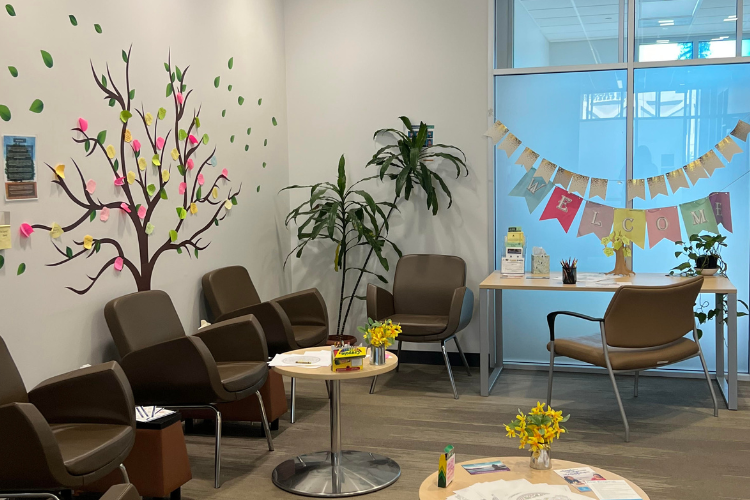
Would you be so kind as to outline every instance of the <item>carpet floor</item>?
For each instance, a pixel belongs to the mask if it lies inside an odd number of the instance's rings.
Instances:
[[[720,400],[720,418],[714,418],[711,398],[704,380],[640,377],[639,397],[633,398],[633,376],[618,376],[618,383],[630,425],[631,442],[624,443],[624,431],[610,381],[606,375],[558,373],[555,380],[552,406],[572,415],[567,427],[570,433],[554,444],[552,457],[598,466],[634,481],[654,500],[750,499],[750,383],[740,383],[739,411],[728,411]],[[373,500],[417,500],[419,486],[426,477],[437,469],[438,455],[447,444],[454,445],[458,461],[497,456],[527,456],[528,452],[518,450],[517,440],[506,438],[503,424],[513,419],[518,408],[527,410],[546,397],[546,372],[504,371],[488,399],[479,396],[477,370],[471,378],[459,366],[454,369],[460,400],[453,399],[445,367],[403,364],[400,370],[380,377],[375,395],[368,394],[370,378],[342,383],[342,437],[344,448],[375,452],[393,458],[402,468],[401,478],[390,487],[367,496]],[[329,418],[327,394],[323,382],[298,380],[297,423],[289,424],[288,414],[281,418],[279,431],[273,431],[275,452],[268,452],[258,424],[224,423],[222,446],[222,488],[213,489],[213,440],[211,423],[196,428],[186,439],[194,478],[182,488],[182,497],[189,500],[207,499],[226,500],[298,498],[273,486],[270,473],[281,461],[299,454],[325,450],[329,447]]]

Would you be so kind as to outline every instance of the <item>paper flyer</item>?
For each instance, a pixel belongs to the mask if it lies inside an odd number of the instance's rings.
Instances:
[[[555,470],[554,472],[560,476],[569,484],[580,492],[587,492],[592,491],[588,483],[598,481],[604,481],[606,479],[589,467],[584,467],[580,468],[575,468]]]

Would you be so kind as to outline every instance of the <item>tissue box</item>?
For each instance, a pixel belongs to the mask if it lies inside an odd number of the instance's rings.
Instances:
[[[550,259],[549,255],[531,255],[531,274],[550,274]]]

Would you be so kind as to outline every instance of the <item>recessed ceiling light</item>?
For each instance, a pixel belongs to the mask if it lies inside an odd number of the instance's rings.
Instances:
[[[657,40],[656,43],[661,43],[661,44],[665,43],[669,43],[669,40]]]
[[[674,21],[673,19],[670,19],[666,20],[661,20],[657,21],[661,24],[668,23],[674,23]]]

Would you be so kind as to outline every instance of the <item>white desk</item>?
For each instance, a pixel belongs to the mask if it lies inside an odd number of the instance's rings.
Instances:
[[[488,396],[503,368],[502,305],[502,290],[550,291],[565,292],[614,292],[618,286],[604,285],[589,281],[573,285],[563,285],[554,273],[551,279],[510,278],[504,277],[499,271],[495,271],[480,284],[480,395]],[[717,306],[722,307],[724,295],[727,299],[727,312],[720,311],[715,320],[716,330],[716,378],[723,396],[730,410],[737,410],[738,357],[737,352],[737,290],[726,277],[706,276],[700,293],[715,293]],[[635,285],[659,286],[677,282],[686,278],[668,276],[654,273],[641,273],[628,277],[616,277],[615,281],[631,283]],[[727,324],[727,334],[726,338],[727,356],[725,361],[724,353],[725,349],[724,320]]]

